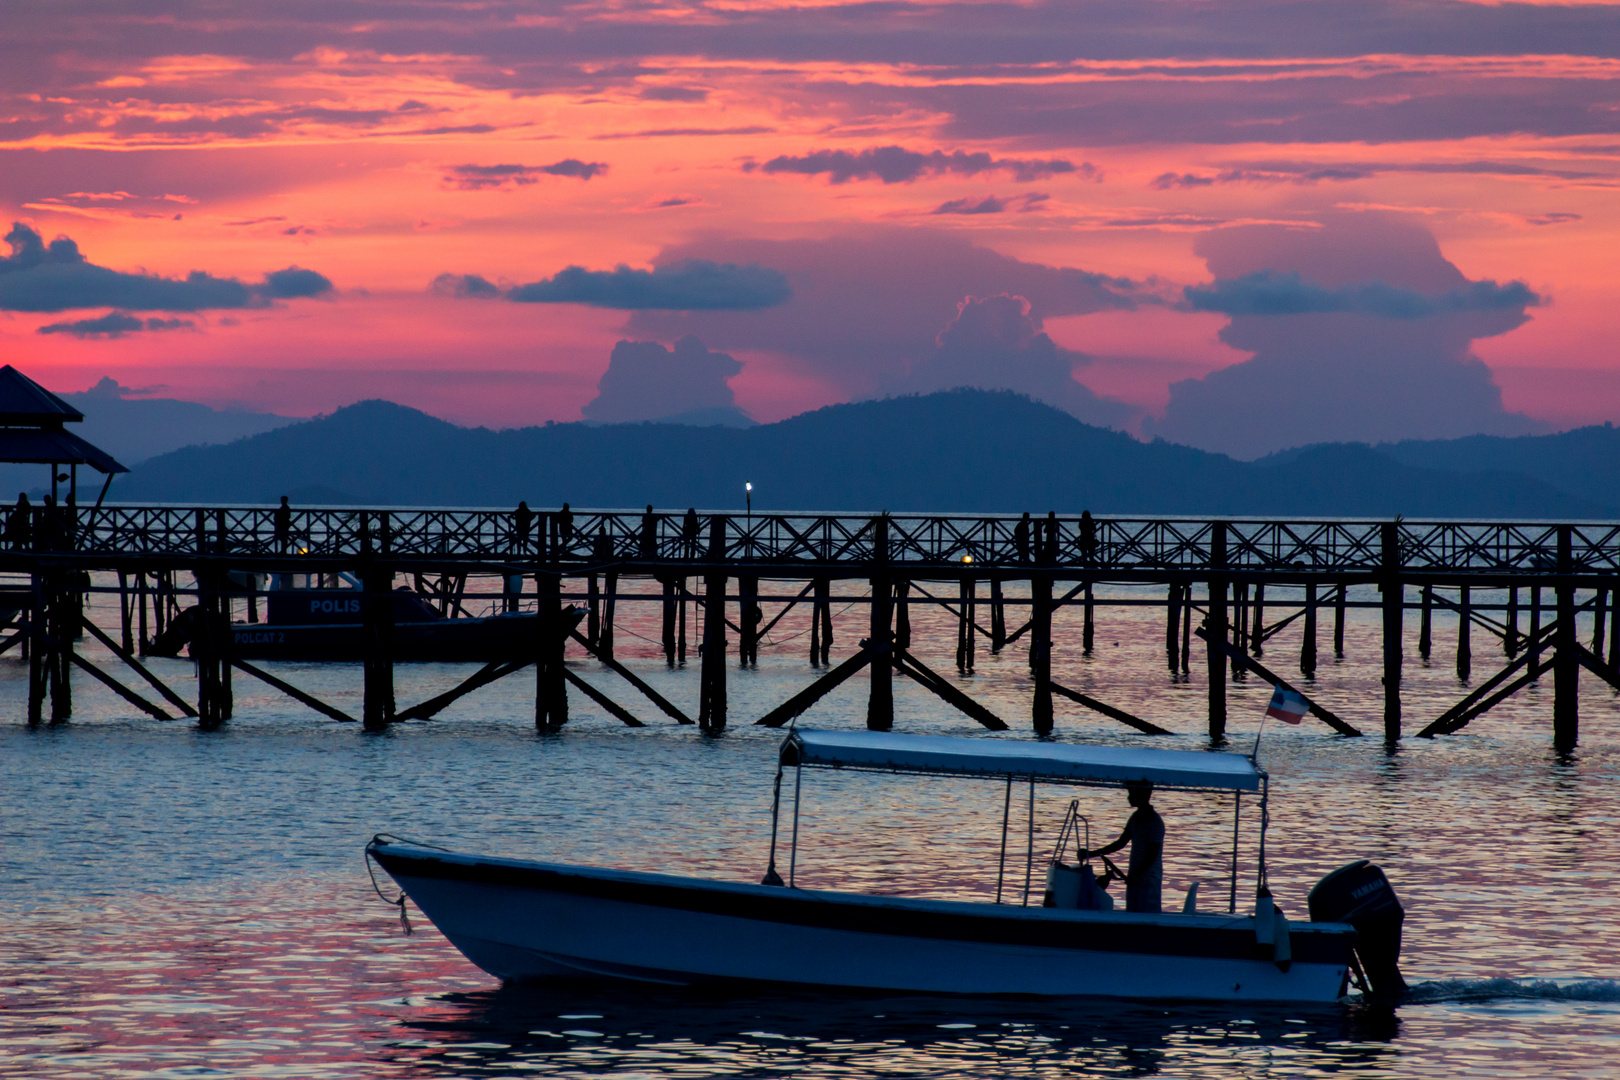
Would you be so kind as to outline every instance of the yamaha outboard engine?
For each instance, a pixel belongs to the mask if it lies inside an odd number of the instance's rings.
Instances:
[[[1351,924],[1357,931],[1355,949],[1372,997],[1391,1000],[1403,995],[1407,988],[1398,968],[1404,911],[1382,870],[1367,860],[1361,860],[1334,871],[1319,881],[1309,894],[1308,904],[1312,922],[1338,922]]]

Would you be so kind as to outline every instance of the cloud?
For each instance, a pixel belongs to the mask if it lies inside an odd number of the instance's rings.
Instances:
[[[144,331],[155,332],[196,328],[194,321],[177,318],[139,318],[122,311],[115,311],[99,317],[62,323],[49,324],[39,327],[36,333],[48,335],[66,333],[82,339],[95,338],[119,338],[131,333]]]
[[[1166,172],[1155,178],[1149,186],[1156,190],[1186,189],[1238,183],[1259,184],[1283,184],[1307,185],[1325,181],[1348,181],[1365,179],[1375,175],[1376,170],[1344,167],[1324,167],[1294,170],[1231,169],[1208,175]]]
[[[990,194],[979,200],[968,198],[946,201],[929,213],[936,215],[973,215],[998,214],[1013,208],[1022,213],[1032,212],[1040,208],[1040,204],[1049,201],[1050,195],[1042,193],[1030,193],[1005,199]]]
[[[1152,285],[1079,269],[1024,262],[976,244],[954,232],[921,228],[870,229],[825,239],[778,240],[710,238],[667,248],[654,261],[660,265],[695,258],[779,267],[793,295],[785,303],[760,311],[637,312],[626,327],[631,336],[668,341],[692,332],[716,349],[766,351],[845,398],[879,394],[934,352],[939,329],[956,318],[962,297],[1007,293],[1026,298],[1036,319],[1131,308],[1160,301]]]
[[[606,163],[582,161],[570,158],[543,166],[528,166],[517,164],[501,164],[485,166],[469,164],[454,166],[445,178],[446,183],[463,190],[473,190],[534,185],[543,176],[571,177],[586,181],[605,173],[609,167]]]
[[[1491,280],[1476,281],[1435,296],[1373,280],[1331,289],[1306,280],[1297,272],[1266,269],[1234,279],[1219,280],[1209,287],[1189,286],[1183,290],[1189,310],[1253,316],[1296,315],[1342,312],[1369,315],[1387,319],[1419,319],[1447,312],[1522,310],[1542,304],[1542,299],[1523,282],[1515,281],[1503,285]]]
[[[182,278],[166,278],[153,275],[123,273],[89,263],[72,239],[61,235],[46,245],[39,233],[24,224],[15,223],[5,238],[13,253],[0,259],[0,310],[31,312],[55,312],[77,308],[108,307],[131,310],[199,311],[203,310],[266,307],[274,300],[310,297],[332,291],[332,282],[316,272],[295,267],[268,273],[263,283],[245,284],[233,278],[220,278],[197,270]]]
[[[624,310],[757,310],[782,304],[790,298],[792,292],[782,272],[757,263],[743,264],[692,258],[642,271],[622,264],[611,271],[593,271],[572,265],[546,280],[518,286],[506,294],[514,301],[532,303],[573,303]]]
[[[936,150],[926,154],[891,145],[866,149],[854,154],[843,150],[820,150],[801,156],[779,156],[761,165],[749,163],[744,166],[745,171],[759,170],[767,174],[827,175],[832,184],[842,184],[852,180],[878,179],[887,184],[909,182],[925,176],[953,175],[974,176],[989,172],[1005,172],[1021,183],[1056,175],[1076,173],[1089,177],[1097,175],[1094,166],[1084,163],[1078,166],[1067,160],[997,159],[985,152],[971,153],[959,150],[948,153]]]
[[[1472,341],[1504,333],[1522,324],[1541,298],[1521,282],[1470,281],[1442,255],[1432,234],[1411,220],[1370,214],[1328,216],[1320,230],[1258,225],[1217,230],[1200,239],[1197,247],[1217,279],[1212,286],[1186,289],[1190,307],[1232,315],[1219,339],[1252,358],[1197,379],[1173,383],[1163,419],[1144,421],[1143,433],[1246,458],[1316,442],[1451,438],[1478,433],[1518,435],[1539,429],[1528,417],[1506,411],[1490,370],[1471,352]]]
[[[437,276],[431,284],[430,290],[438,295],[461,299],[492,299],[501,296],[500,288],[479,275],[461,275],[444,273]]]
[[[620,340],[614,347],[607,370],[598,384],[598,396],[581,410],[586,419],[607,423],[639,422],[706,413],[713,419],[721,419],[728,410],[738,422],[747,419],[737,408],[728,380],[742,370],[742,364],[729,355],[709,350],[699,338],[689,335],[676,341],[672,350],[655,341]]]
[[[1042,329],[1041,320],[1032,317],[1030,301],[1020,296],[1002,294],[978,298],[968,296],[958,304],[955,317],[937,336],[935,349],[901,378],[887,386],[893,393],[928,393],[960,387],[1013,390],[1061,408],[1085,422],[1101,426],[1124,428],[1140,411],[1121,402],[1099,397],[1072,377],[1073,369],[1090,361],[1088,356],[1058,347]]]
[[[704,88],[669,86],[652,86],[641,89],[637,96],[644,100],[666,102],[693,103],[706,101],[710,92]]]

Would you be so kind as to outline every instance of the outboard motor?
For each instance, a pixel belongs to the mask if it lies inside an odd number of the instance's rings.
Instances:
[[[1398,968],[1404,911],[1383,871],[1368,860],[1361,860],[1338,869],[1321,879],[1307,897],[1311,921],[1348,923],[1357,930],[1355,950],[1372,997],[1391,1001],[1404,994],[1407,988]]]

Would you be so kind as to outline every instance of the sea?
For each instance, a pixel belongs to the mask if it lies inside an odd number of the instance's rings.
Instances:
[[[1384,745],[1377,613],[1351,609],[1341,659],[1324,616],[1317,674],[1299,684],[1369,736],[1346,739],[1318,723],[1259,725],[1271,690],[1252,676],[1231,684],[1229,750],[1256,753],[1271,777],[1270,886],[1287,914],[1303,919],[1307,890],[1326,872],[1360,857],[1384,867],[1407,911],[1402,965],[1412,993],[1394,1009],[1360,1002],[1308,1007],[505,986],[468,963],[411,907],[403,926],[392,882],[369,878],[362,848],[380,832],[475,852],[757,882],[768,860],[773,762],[782,733],[751,722],[811,681],[807,611],[796,608],[773,627],[753,668],[729,655],[729,727],[714,735],[672,722],[583,653],[570,666],[646,721],[628,728],[576,693],[562,731],[535,731],[532,668],[469,695],[437,717],[370,734],[314,713],[240,673],[235,678],[235,717],[217,731],[149,718],[79,674],[71,722],[29,730],[25,723],[26,667],[14,650],[0,658],[0,1076],[39,1078],[801,1077],[852,1080],[976,1077],[1610,1077],[1620,1071],[1620,699],[1583,675],[1579,748],[1560,754],[1551,746],[1551,679],[1530,686],[1454,736]],[[993,782],[809,773],[805,781],[797,883],[866,893],[990,900],[996,884],[1004,790]],[[1154,594],[1128,586],[1101,586],[1093,651],[1083,654],[1077,607],[1057,616],[1055,679],[1175,731],[1153,738],[1060,699],[1055,740],[1207,749],[1202,654],[1186,676],[1168,670],[1162,610],[1108,604]],[[993,734],[912,683],[896,678],[896,731],[1030,740],[1028,658],[1021,642],[994,655],[977,640],[972,673],[957,675],[955,617],[919,599],[912,609],[913,652],[1012,725]],[[1229,903],[1230,797],[1163,793],[1155,801],[1167,822],[1166,903],[1198,881],[1204,911]],[[1072,798],[1096,841],[1116,835],[1130,809],[1117,791],[1045,787],[1013,801],[1006,893],[1022,903],[1033,828],[1032,891]],[[1408,624],[1403,692],[1409,734],[1469,691],[1456,672],[1456,618],[1437,612],[1430,660],[1417,656],[1415,614]],[[697,632],[685,668],[664,663],[655,604],[619,603],[617,655],[671,701],[696,712]],[[273,663],[277,675],[358,716],[361,674],[352,664]],[[857,675],[799,719],[804,727],[864,728],[868,681]],[[476,665],[400,664],[395,685],[401,707],[456,685]],[[860,586],[835,597],[835,661],[864,637]],[[1299,621],[1266,642],[1265,663],[1298,674]],[[1500,642],[1475,630],[1471,683],[1502,665]],[[1253,816],[1247,818],[1236,904],[1253,904]],[[152,669],[185,695],[196,692],[191,663],[153,659]],[[112,656],[87,639],[83,655],[138,687]],[[91,615],[116,628],[116,597],[97,596]],[[791,596],[793,584],[764,582],[766,596]]]

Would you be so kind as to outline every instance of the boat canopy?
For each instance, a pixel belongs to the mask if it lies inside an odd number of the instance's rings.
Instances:
[[[781,764],[917,774],[1004,778],[1076,785],[1115,786],[1146,780],[1163,789],[1242,791],[1260,791],[1265,773],[1246,756],[1232,753],[1090,745],[859,731],[828,731],[799,728],[792,732],[781,747]]]

